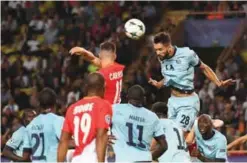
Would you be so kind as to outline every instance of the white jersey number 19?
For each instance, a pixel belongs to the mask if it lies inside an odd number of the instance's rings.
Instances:
[[[86,113],[84,113],[81,118],[81,120],[79,116],[75,116],[74,121],[74,138],[76,146],[79,146],[79,131],[80,133],[79,129],[80,129],[82,133],[83,131],[83,134],[82,143],[85,144],[91,127],[91,118],[90,114]]]

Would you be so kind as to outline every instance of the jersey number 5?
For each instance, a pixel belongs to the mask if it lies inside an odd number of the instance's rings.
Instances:
[[[138,139],[139,143],[137,144],[133,142],[133,124],[131,123],[126,123],[126,125],[128,128],[128,133],[129,141],[127,143],[128,145],[141,148],[146,148],[145,144],[142,143],[143,131],[143,126],[139,125],[137,125],[137,128],[139,132],[138,131],[139,135],[138,133]]]
[[[83,136],[82,143],[85,144],[91,127],[91,118],[90,114],[86,113],[84,113],[81,118],[81,120],[79,116],[75,116],[74,121],[74,138],[76,146],[79,146],[79,131],[80,133],[79,129],[80,129],[82,133],[83,132],[84,135]]]

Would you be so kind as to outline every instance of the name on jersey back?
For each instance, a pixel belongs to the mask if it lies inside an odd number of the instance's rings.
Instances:
[[[76,106],[75,107],[73,113],[74,115],[82,112],[91,112],[93,108],[94,103],[87,103],[87,104]]]
[[[117,72],[111,73],[109,75],[109,79],[111,80],[115,80],[123,77],[123,71],[122,70]]]

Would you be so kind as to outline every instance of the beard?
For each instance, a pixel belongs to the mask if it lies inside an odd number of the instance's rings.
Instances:
[[[158,58],[162,61],[169,57],[169,53],[167,52],[165,52],[164,55],[158,55]]]

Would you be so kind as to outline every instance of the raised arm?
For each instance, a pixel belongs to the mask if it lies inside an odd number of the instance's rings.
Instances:
[[[95,57],[93,53],[83,48],[79,47],[75,47],[73,48],[68,52],[72,55],[76,54],[77,55],[82,55],[85,59],[86,60],[90,62],[96,66],[99,67],[101,67],[101,60],[97,57]]]
[[[239,138],[235,140],[229,144],[227,146],[227,150],[232,149],[230,148],[234,148],[233,147],[246,142],[247,140],[247,133],[246,135]]]
[[[220,81],[212,69],[207,65],[202,62],[201,61],[200,68],[208,79],[214,83],[219,87],[231,85],[235,83],[235,81],[231,79],[229,79],[224,81]]]

